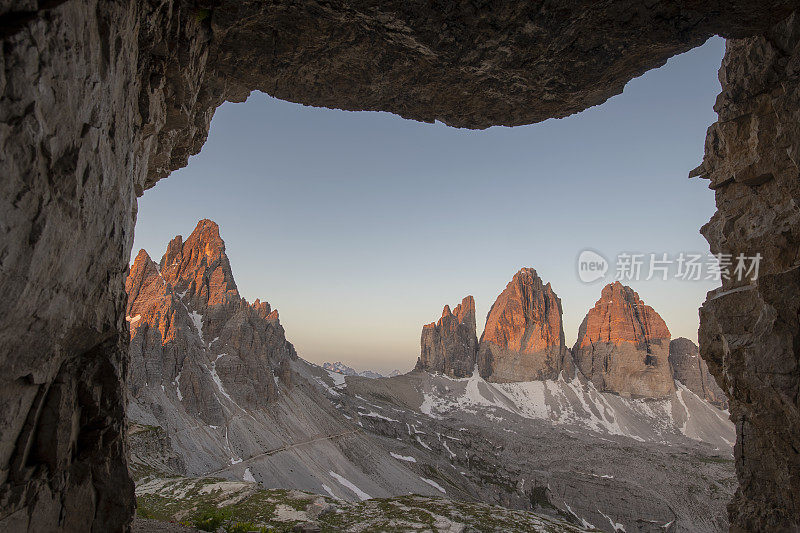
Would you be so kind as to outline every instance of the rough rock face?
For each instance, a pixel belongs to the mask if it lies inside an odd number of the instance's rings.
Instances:
[[[253,88],[293,101],[349,109],[381,109],[416,119],[472,127],[525,123],[573,113],[620,92],[625,82],[716,33],[737,38],[760,35],[796,7],[790,0],[713,2],[682,1],[644,4],[635,0],[484,4],[453,8],[431,4],[422,8],[397,1],[364,4],[303,2],[289,3],[221,2],[29,0],[0,5],[2,52],[0,67],[0,212],[4,214],[0,229],[0,355],[0,526],[18,530],[85,530],[88,524],[109,531],[124,529],[133,510],[132,487],[125,465],[123,388],[128,356],[124,282],[132,244],[136,197],[200,151],[215,107],[225,100],[242,101]],[[740,183],[717,194],[720,215],[708,234],[713,246],[751,234],[735,226],[761,228],[755,240],[783,255],[768,275],[784,274],[797,266],[792,258],[793,196],[785,146],[797,146],[793,114],[797,106],[793,22],[755,39],[732,44],[726,63],[721,116],[702,172],[721,184],[732,163],[757,161],[772,170],[773,183]],[[797,413],[771,393],[750,394],[751,390],[787,390],[787,386],[746,385],[742,380],[740,419],[760,430],[779,421],[787,436],[797,435]],[[797,516],[797,499],[742,478],[741,516]],[[737,302],[729,299],[706,306],[707,339],[718,338],[717,327],[731,330],[726,317],[739,316]],[[776,301],[764,291],[752,292],[749,306],[791,309],[790,279],[773,278]],[[795,461],[790,438],[781,438],[770,468],[786,486]],[[792,361],[787,351],[777,350],[771,360]],[[747,186],[775,192],[756,199]],[[730,365],[732,379],[748,365]],[[757,336],[745,330],[742,342],[755,342]],[[757,450],[772,457],[772,448],[758,443]],[[795,336],[799,329],[789,323],[786,335]],[[768,100],[776,111],[762,114]],[[747,250],[741,242],[730,250]]]
[[[288,360],[297,357],[294,348],[286,339],[276,311],[271,310],[268,303],[257,300],[251,305],[239,296],[217,224],[203,219],[184,243],[179,235],[170,242],[159,268],[144,250],[140,251],[125,285],[129,295],[127,315],[131,330],[131,367],[129,389],[133,400],[137,399],[141,389],[150,383],[169,383],[187,410],[209,425],[224,425],[225,411],[232,404],[247,409],[265,408],[276,396],[276,375],[289,387],[292,381]]]
[[[651,307],[646,305],[631,288],[616,282],[603,287],[600,298],[589,312],[580,327],[576,343],[572,351],[575,362],[580,372],[600,390],[614,392],[624,396],[657,398],[666,396],[675,391],[669,359],[670,333],[664,321]]]
[[[800,22],[796,14],[761,36],[729,43],[719,76],[723,88],[715,106],[720,119],[708,129],[704,162],[691,174],[707,178],[715,192],[718,210],[702,230],[714,253],[752,256],[759,252],[763,257],[757,279],[723,279],[721,289],[710,292],[701,310],[700,348],[710,370],[729,397],[731,417],[737,427],[736,460],[739,488],[729,508],[733,531],[791,531],[800,529],[800,367],[797,347],[800,342],[800,258],[797,253],[800,237],[800,86]]]
[[[673,370],[673,377],[682,383],[690,390],[702,398],[722,409],[728,409],[728,400],[724,393],[708,370],[707,364],[700,356],[699,348],[691,340],[681,337],[671,341],[669,347],[669,360]]]
[[[524,268],[517,272],[490,309],[479,346],[478,363],[481,376],[494,382],[507,382],[555,379],[561,371],[572,372],[571,359],[565,345],[562,318],[561,302],[549,284],[545,285],[534,269]]]
[[[421,335],[421,353],[417,363],[415,369],[441,373],[454,377],[466,377],[471,375],[475,367],[478,344],[476,332],[476,323],[475,304],[473,296],[466,296],[453,312],[448,305],[444,307],[441,318],[435,323],[428,324],[423,327]]]

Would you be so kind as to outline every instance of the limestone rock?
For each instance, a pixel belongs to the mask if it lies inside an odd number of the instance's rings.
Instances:
[[[708,241],[712,252],[751,257],[760,254],[759,274],[742,280],[722,278],[722,287],[709,293],[700,313],[699,346],[711,372],[729,397],[731,418],[737,426],[736,459],[738,490],[729,506],[732,531],[800,531],[800,366],[798,362],[800,282],[800,211],[797,206],[800,190],[800,19],[796,13],[761,36],[729,42],[719,73],[722,90],[715,105],[719,120],[708,129],[703,163],[691,174],[708,179],[716,197],[717,211],[701,231]]]
[[[275,375],[280,375],[285,386],[290,387],[292,382],[288,360],[297,357],[294,348],[286,339],[277,314],[267,303],[256,300],[252,306],[239,296],[218,226],[210,220],[201,220],[185,243],[179,235],[170,242],[158,268],[144,250],[137,255],[126,284],[129,295],[127,315],[131,330],[131,364],[129,389],[134,400],[148,384],[160,384],[174,394],[187,410],[211,425],[222,425],[225,411],[234,405],[245,408],[265,407],[277,395]]]
[[[666,396],[675,391],[675,387],[669,360],[670,333],[664,321],[651,307],[646,305],[631,288],[616,282],[603,287],[600,299],[588,313],[580,327],[576,343],[572,351],[575,362],[580,372],[595,385],[598,390],[613,392],[629,397],[647,397],[658,398]]]
[[[288,358],[281,359],[279,370],[280,379],[287,388],[291,388],[293,384],[293,374],[290,362]]]
[[[507,382],[555,379],[563,369],[571,375],[571,359],[564,340],[561,302],[549,284],[545,285],[534,269],[524,268],[517,272],[490,309],[479,345],[478,363],[481,376],[492,381]]]
[[[466,296],[453,312],[447,304],[438,322],[423,326],[421,337],[421,354],[416,365],[415,369],[442,373],[454,377],[466,377],[472,375],[476,362],[477,346],[475,304],[473,296]]]
[[[681,337],[671,341],[669,347],[669,360],[673,370],[673,376],[675,380],[679,381],[695,394],[722,409],[728,409],[727,397],[717,384],[714,378],[709,372],[706,362],[701,358],[698,346],[688,339]]]

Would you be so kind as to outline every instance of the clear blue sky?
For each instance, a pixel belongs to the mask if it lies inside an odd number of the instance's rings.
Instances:
[[[571,117],[528,126],[471,131],[408,121],[387,113],[342,111],[305,107],[254,92],[245,104],[225,104],[217,110],[204,151],[140,198],[134,252],[144,247],[157,262],[174,234],[188,235],[201,217],[215,220],[220,226],[241,294],[249,300],[265,299],[278,309],[288,337],[302,357],[312,361],[339,360],[359,368],[410,370],[419,354],[420,326],[439,318],[443,304],[456,305],[467,293],[476,296],[479,335],[491,304],[519,267],[532,266],[562,299],[567,344],[573,344],[582,318],[599,297],[602,284],[581,284],[576,273],[576,256],[587,246],[612,259],[621,251],[656,252],[709,251],[698,229],[714,213],[714,196],[704,180],[687,180],[687,172],[700,163],[706,128],[717,118],[712,109],[719,87],[717,73],[725,42],[716,37],[699,48],[669,61],[667,65],[630,82],[621,96]],[[716,283],[672,280],[629,283],[665,319],[673,334],[696,340],[699,306]]]

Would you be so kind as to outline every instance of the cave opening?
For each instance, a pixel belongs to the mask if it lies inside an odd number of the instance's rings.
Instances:
[[[141,2],[88,3],[70,0],[0,8],[3,46],[0,85],[2,239],[0,245],[2,416],[0,439],[0,530],[127,531],[134,512],[133,484],[128,473],[124,391],[130,358],[125,288],[136,217],[136,198],[201,150],[213,111],[224,102],[241,102],[256,89],[286,100],[350,110],[383,110],[406,118],[470,128],[523,125],[570,115],[619,94],[626,82],[719,34],[728,40],[719,78],[723,88],[714,106],[718,116],[707,132],[703,161],[690,175],[709,181],[718,209],[701,231],[714,252],[764,256],[760,277],[743,283],[727,280],[703,302],[698,339],[704,360],[729,397],[737,434],[735,460],[738,488],[727,510],[732,531],[797,530],[800,505],[797,335],[800,294],[797,253],[798,225],[798,35],[795,2],[672,3],[578,2],[568,6],[525,2],[471,4],[462,11],[392,2],[375,5],[327,3]],[[276,386],[292,386],[292,368],[274,375]],[[543,504],[541,486],[526,480],[532,500]],[[334,490],[356,484],[339,471]],[[427,490],[446,489],[425,470]],[[270,317],[269,307],[260,302],[251,312]],[[201,342],[200,326],[185,322]],[[470,392],[485,386],[470,380]],[[504,480],[501,469],[487,475]],[[601,264],[588,253],[587,265]]]
[[[268,300],[281,310],[282,319],[297,323],[292,338],[304,354],[320,353],[313,361],[340,360],[354,366],[382,365],[378,370],[409,369],[414,363],[419,328],[447,302],[457,302],[467,293],[476,293],[477,315],[484,316],[509,276],[523,266],[535,267],[563,298],[567,343],[572,344],[585,311],[595,303],[602,283],[583,284],[575,273],[578,254],[585,249],[600,250],[613,265],[604,280],[614,280],[613,259],[624,252],[667,253],[673,261],[681,251],[708,254],[708,246],[697,230],[714,214],[713,193],[702,180],[686,180],[687,170],[702,160],[702,135],[715,118],[711,104],[719,91],[716,73],[725,42],[718,37],[629,83],[624,93],[601,105],[570,117],[529,126],[467,130],[409,121],[388,113],[352,112],[300,106],[254,92],[246,103],[227,103],[217,110],[205,147],[190,163],[141,197],[132,254],[144,247],[157,263],[169,239],[178,234],[188,236],[197,221],[208,217],[219,224],[243,296]],[[666,283],[644,267],[638,284],[678,335],[696,341],[697,308],[719,281],[704,279],[676,283],[674,261]],[[368,359],[379,352],[388,363]]]
[[[632,339],[646,347],[639,355],[645,376],[672,363],[669,338],[686,340],[697,367],[697,310],[707,293],[720,285],[711,275],[681,280],[674,260],[663,278],[643,268],[639,277],[620,278],[614,263],[601,279],[580,279],[580,252],[590,249],[609,259],[638,251],[644,257],[700,252],[707,259],[707,244],[697,230],[714,213],[713,194],[704,182],[685,176],[702,158],[701,139],[715,117],[711,103],[721,89],[715,75],[725,47],[722,38],[715,38],[630,82],[624,93],[597,107],[567,118],[534,125],[476,131],[408,121],[391,114],[309,108],[254,92],[245,103],[226,103],[217,109],[203,151],[140,198],[133,250],[146,249],[162,272],[170,268],[174,235],[186,246],[195,221],[209,219],[217,224],[240,296],[272,304],[299,356],[317,364],[343,362],[346,366],[382,374],[411,371],[419,352],[419,330],[444,304],[458,302],[464,294],[476,294],[477,316],[486,315],[509,275],[522,267],[533,267],[561,298],[566,347],[579,346],[581,321],[595,303],[604,284],[621,278],[660,312],[670,331],[651,344],[641,300],[630,302],[642,334]],[[735,488],[732,463],[733,426],[728,422],[727,401],[717,397],[709,428],[691,426],[684,396],[709,400],[702,392],[712,379],[707,371],[692,391],[682,384],[673,394],[685,412],[659,406],[686,437],[712,446],[710,480],[698,493],[718,492],[730,498]],[[623,398],[620,409],[630,409],[624,402],[662,398],[665,392],[657,387],[621,388],[602,377],[596,386]],[[724,498],[714,495],[715,506],[703,528],[724,525]],[[218,333],[193,310],[195,328],[206,342]],[[136,397],[145,396],[150,368],[130,380]],[[163,382],[183,401],[180,372]],[[599,421],[604,431],[616,431],[618,411]],[[206,424],[224,426],[226,440],[231,441],[224,417],[208,413]],[[645,440],[654,438],[645,430],[625,428],[618,433]],[[179,296],[193,289],[165,272]],[[141,325],[141,311],[128,312],[132,333]],[[227,351],[209,359],[215,378]],[[246,479],[264,480],[253,465],[246,470]],[[139,347],[132,365],[148,364]],[[602,364],[605,375],[616,371],[608,357]],[[681,468],[694,468],[699,460],[685,459]],[[232,475],[223,468],[211,471],[215,475]],[[143,416],[136,423],[157,423]],[[275,400],[276,391],[261,391]]]

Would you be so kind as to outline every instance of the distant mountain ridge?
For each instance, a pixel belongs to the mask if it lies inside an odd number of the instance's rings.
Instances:
[[[470,378],[476,369],[482,379],[492,383],[517,383],[581,379],[583,383],[591,383],[597,391],[613,393],[628,398],[664,399],[676,394],[678,382],[702,399],[723,410],[727,408],[727,399],[710,374],[694,342],[684,338],[671,340],[671,333],[661,316],[643,301],[633,289],[618,282],[608,284],[602,289],[600,298],[588,312],[579,329],[577,339],[572,349],[565,347],[561,302],[549,283],[545,283],[533,268],[521,268],[491,306],[479,344],[475,339],[475,303],[472,296],[466,296],[453,313],[446,304],[439,322],[424,325],[421,332],[420,355],[414,370],[446,375],[452,378]]]
[[[326,370],[349,376],[356,376],[374,379],[385,377],[392,377],[403,374],[399,370],[395,369],[391,371],[387,376],[371,370],[358,371],[340,361],[334,363],[328,362],[323,362],[322,367]]]

